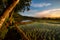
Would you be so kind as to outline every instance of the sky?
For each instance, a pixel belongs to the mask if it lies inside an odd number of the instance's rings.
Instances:
[[[32,0],[31,3],[32,1],[30,8],[30,10],[28,11],[23,12],[25,13],[21,13],[21,15],[26,16],[39,17],[60,17],[60,0]]]

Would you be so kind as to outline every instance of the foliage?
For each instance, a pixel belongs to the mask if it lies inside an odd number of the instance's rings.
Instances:
[[[29,10],[30,6],[31,0],[20,0],[20,1],[16,7],[15,6],[15,11],[22,11]]]
[[[15,12],[20,11],[30,10],[29,9],[30,6],[31,0],[20,0],[16,7],[14,9]],[[10,5],[15,1],[17,0],[0,0],[0,5],[1,3],[0,7],[1,5],[0,9],[2,7],[6,8],[10,6],[8,5]]]

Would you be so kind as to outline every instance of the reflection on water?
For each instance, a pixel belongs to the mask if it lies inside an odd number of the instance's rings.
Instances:
[[[23,20],[20,22],[31,22],[31,20]]]
[[[23,20],[19,23],[21,24],[25,25],[23,24],[28,24],[32,23],[32,20]]]

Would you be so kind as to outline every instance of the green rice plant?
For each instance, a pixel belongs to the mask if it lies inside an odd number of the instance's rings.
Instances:
[[[20,26],[20,27],[26,34],[28,38],[29,36],[30,40],[58,40],[56,39],[60,40],[60,25],[58,24],[54,24],[50,23],[46,22],[48,23],[43,22],[39,23],[41,22],[35,22],[31,24],[21,25]],[[51,21],[50,20],[50,22],[51,22]],[[53,21],[52,20],[52,22],[53,22]]]

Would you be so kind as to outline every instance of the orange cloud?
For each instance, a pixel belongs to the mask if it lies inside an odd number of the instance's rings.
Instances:
[[[39,12],[35,14],[35,17],[49,17],[53,18],[57,17],[55,18],[60,17],[60,9],[50,9],[52,10],[47,10],[40,12]]]

